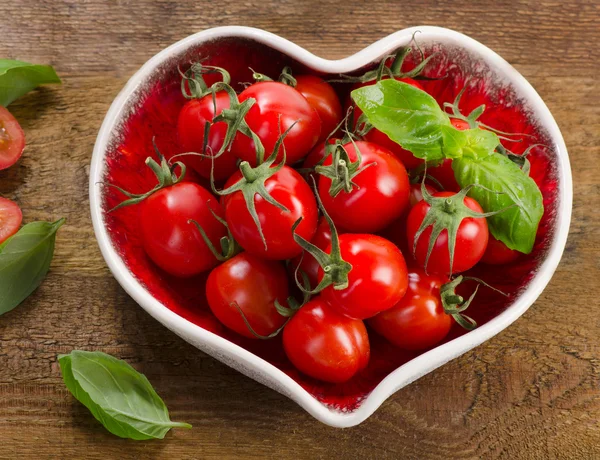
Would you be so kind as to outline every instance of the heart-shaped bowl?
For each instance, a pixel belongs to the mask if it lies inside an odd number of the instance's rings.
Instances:
[[[147,62],[129,81],[113,102],[104,120],[94,148],[90,177],[90,196],[92,220],[101,251],[112,273],[129,295],[151,315],[182,338],[213,357],[292,399],[320,421],[336,427],[353,426],[365,420],[395,391],[487,340],[511,324],[530,307],[548,283],[559,262],[566,243],[572,209],[572,179],[567,151],[560,131],[548,108],[526,79],[496,53],[469,37],[447,29],[423,26],[399,31],[344,59],[334,61],[323,59],[274,34],[248,27],[220,27],[197,33],[163,50]],[[177,280],[160,271],[146,257],[139,241],[135,206],[112,212],[107,211],[122,198],[100,183],[110,182],[136,192],[146,191],[155,184],[143,161],[153,153],[152,137],[167,157],[177,153],[176,124],[178,112],[185,101],[181,94],[178,69],[202,58],[204,63],[222,66],[229,70],[236,85],[251,79],[250,67],[268,75],[276,75],[284,65],[290,65],[296,74],[306,72],[329,76],[362,72],[400,47],[409,44],[416,32],[419,44],[426,53],[437,52],[431,73],[445,78],[423,82],[424,88],[441,102],[451,101],[470,76],[469,89],[464,98],[466,111],[486,102],[485,122],[505,131],[531,134],[524,143],[514,146],[521,152],[531,142],[542,143],[546,147],[536,147],[530,152],[531,174],[543,191],[545,211],[533,252],[509,266],[478,270],[477,275],[508,293],[508,298],[482,288],[468,312],[479,322],[479,327],[468,333],[455,325],[447,338],[435,348],[419,353],[408,353],[395,349],[375,334],[371,334],[371,362],[366,370],[346,384],[324,384],[298,373],[286,359],[278,338],[268,341],[244,339],[227,330],[214,319],[204,300],[204,278]],[[348,91],[342,85],[338,87],[341,97],[347,97]]]

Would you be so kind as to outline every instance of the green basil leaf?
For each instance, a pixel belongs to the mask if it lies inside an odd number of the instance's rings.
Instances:
[[[459,130],[451,126],[442,126],[442,131],[443,153],[446,158],[460,158],[464,156],[477,159],[481,159],[491,155],[500,143],[498,136],[494,132],[478,129]]]
[[[499,211],[513,205],[517,205],[488,218],[488,225],[493,236],[507,245],[510,249],[514,249],[527,254],[531,252],[535,239],[538,226],[544,211],[542,194],[534,180],[527,176],[516,164],[506,157],[498,153],[494,153],[481,160],[465,157],[453,161],[452,166],[457,180],[462,188],[470,184],[479,184],[493,191],[502,193],[494,193],[479,187],[473,187],[469,193],[482,207],[487,212]]]
[[[126,362],[101,352],[91,352],[75,350],[68,355],[60,355],[58,359],[65,384],[74,397],[89,409],[92,414],[108,431],[117,436],[137,440],[162,439],[170,429],[175,427],[192,428],[188,423],[171,422],[166,406],[145,376],[137,371]]]
[[[443,127],[451,127],[449,117],[440,107],[434,98],[425,92],[406,83],[391,79],[386,79],[372,85],[363,87],[352,91],[351,95],[356,104],[366,115],[369,121],[374,127],[388,135],[391,139],[413,153],[416,157],[428,160],[439,160],[444,158]]]
[[[65,219],[53,223],[43,222],[35,222],[25,225],[14,235],[5,241],[0,247],[0,315],[5,313],[15,308],[24,300],[41,284],[47,273],[54,253],[56,231],[64,224]]]
[[[18,98],[42,84],[55,83],[62,83],[52,66],[46,65],[36,65],[21,61],[4,59],[0,59],[0,105],[5,107]]]

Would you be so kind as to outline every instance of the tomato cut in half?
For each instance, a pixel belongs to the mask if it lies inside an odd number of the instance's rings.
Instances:
[[[5,198],[0,197],[0,244],[1,244],[17,232],[22,222],[22,212],[18,205],[14,202]]]
[[[25,146],[25,136],[23,131],[17,120],[14,117],[6,108],[0,106],[0,170],[6,169],[16,163],[21,156]]]

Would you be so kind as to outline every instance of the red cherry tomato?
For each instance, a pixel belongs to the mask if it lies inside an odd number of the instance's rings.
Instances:
[[[393,141],[385,134],[377,129],[373,128],[365,136],[365,140],[382,146],[391,151],[395,156],[399,158],[407,169],[411,169],[419,166],[425,161],[415,157],[410,151],[403,149],[400,145]],[[396,79],[422,90],[424,88],[416,81],[409,78],[398,78]],[[363,112],[356,106],[353,116],[355,123]],[[354,89],[375,84],[375,80],[370,82],[357,84],[352,88]]]
[[[427,174],[429,175],[438,181],[446,191],[458,192],[461,188],[456,179],[455,174],[452,168],[452,159],[444,159],[439,166],[431,167],[427,168]],[[470,128],[468,122],[460,119],[451,118],[451,122],[454,127],[459,130],[465,130]]]
[[[409,183],[406,170],[400,161],[386,149],[369,142],[355,142],[362,156],[362,167],[375,163],[353,178],[356,185],[351,192],[340,191],[335,198],[330,195],[329,190],[332,180],[324,175],[319,178],[318,191],[324,206],[336,225],[347,231],[356,232],[373,233],[383,229],[402,214],[408,205],[409,195]],[[351,161],[355,161],[357,156],[354,144],[349,143],[344,146]],[[333,159],[331,155],[323,164],[327,166],[332,164]]]
[[[220,239],[226,235],[226,228],[210,213],[211,208],[220,218],[225,217],[222,208],[214,196],[198,184],[191,182],[181,182],[175,185],[157,191],[141,203],[140,216],[140,234],[145,251],[155,264],[172,275],[183,277],[191,276],[213,268],[218,262],[202,238],[200,233],[193,223],[189,223],[190,219],[198,221],[215,247],[220,249]]]
[[[312,288],[316,287],[318,283],[318,273],[320,266],[314,257],[306,251],[304,254],[294,258],[290,264],[290,271],[293,277],[300,263],[299,270],[303,271],[308,277]],[[310,242],[321,250],[325,251],[331,242],[331,232],[328,224],[325,218],[321,217],[315,234]],[[299,275],[298,280],[302,279]]]
[[[445,277],[433,275],[427,275],[422,269],[412,269],[408,276],[408,289],[401,301],[392,308],[383,312],[372,318],[368,322],[373,329],[395,345],[401,348],[411,350],[422,350],[433,346],[445,338],[451,328],[453,321],[452,317],[444,312],[440,296],[440,287],[449,280]]]
[[[23,131],[17,120],[14,117],[6,108],[0,106],[0,170],[6,169],[16,163],[21,156],[25,146],[25,136]]]
[[[409,206],[411,209],[419,202],[423,200],[422,187],[420,182],[416,183],[410,185],[409,202]],[[428,193],[432,195],[438,192],[438,190],[429,184],[425,183],[425,187]]]
[[[268,259],[277,260],[289,259],[299,255],[302,251],[301,247],[294,241],[291,228],[298,218],[304,218],[295,231],[301,236],[310,241],[316,230],[318,219],[318,212],[315,198],[309,186],[299,173],[287,166],[283,166],[279,171],[265,181],[265,188],[276,201],[287,208],[289,212],[283,211],[272,204],[267,202],[258,193],[254,198],[256,210],[267,245],[266,249],[255,224],[248,209],[242,192],[238,192],[225,196],[224,201],[226,219],[232,234],[238,243],[248,252]],[[226,182],[225,189],[242,179],[242,174],[239,170]]]
[[[287,135],[283,143],[285,147],[286,157],[286,163],[292,164],[304,157],[318,141],[321,130],[321,121],[318,114],[302,94],[295,89],[280,82],[267,81],[253,84],[242,92],[239,96],[240,103],[250,98],[257,100],[244,118],[251,130],[255,132],[261,140],[265,149],[265,158],[271,154],[280,135],[297,122]],[[256,153],[254,143],[249,137],[238,133],[232,145],[232,152],[243,160],[248,161],[251,165],[256,166]],[[283,157],[283,149],[279,150],[278,158],[279,162]]]
[[[484,264],[497,265],[507,264],[518,259],[521,253],[519,251],[510,249],[502,242],[496,239],[490,234],[486,250],[481,260]]]
[[[297,369],[310,376],[327,382],[340,383],[347,381],[367,366],[370,355],[370,348],[367,331],[363,322],[340,314],[333,309],[320,297],[316,297],[306,304],[296,313],[285,327],[283,333],[283,346],[288,358]]]
[[[304,160],[302,167],[304,169],[312,169],[316,166],[320,164],[326,155],[325,141],[318,143]],[[328,144],[333,144],[338,140],[335,138],[330,138]]]
[[[220,322],[237,333],[250,338],[256,338],[245,323],[241,314],[234,304],[238,305],[251,327],[257,334],[266,336],[274,332],[285,323],[285,318],[276,311],[275,300],[279,301],[281,305],[285,305],[289,294],[287,276],[284,266],[278,262],[264,260],[250,254],[243,252],[226,261],[212,270],[206,284],[206,295],[210,309]]]
[[[0,197],[0,244],[2,243],[17,232],[22,222],[22,212],[18,205],[13,201]]]
[[[342,106],[338,97],[332,86],[321,78],[313,75],[303,75],[296,77],[297,83],[295,89],[301,93],[318,113],[322,123],[320,136],[318,142],[324,141],[333,131],[342,119]]]
[[[340,250],[342,259],[352,265],[352,269],[348,275],[348,288],[337,290],[332,285],[322,290],[322,297],[326,300],[338,311],[352,318],[365,319],[394,306],[405,294],[408,282],[406,264],[402,253],[393,243],[379,236],[364,234],[344,234],[339,237]],[[319,271],[319,281],[324,276],[322,267]],[[331,245],[325,252],[331,253]]]
[[[455,246],[454,258],[452,268],[453,273],[463,272],[471,268],[482,258],[488,243],[488,230],[486,218],[476,218],[468,217],[463,219],[458,229]],[[430,255],[427,267],[428,273],[449,274],[450,270],[450,260],[448,245],[448,230],[443,230],[437,238]],[[430,209],[430,205],[422,200],[410,211],[407,222],[407,234],[408,244],[412,251],[415,236],[425,216]],[[433,226],[428,226],[421,235],[416,246],[415,259],[420,266],[424,267],[430,238]],[[473,199],[467,196],[464,200],[465,205],[476,212],[483,212],[481,206]],[[454,192],[437,192],[433,197],[448,197],[453,196]]]
[[[216,92],[216,115],[214,108],[212,94],[196,99],[191,100],[185,104],[179,115],[177,126],[180,145],[183,153],[191,152],[202,153],[205,139],[204,133],[206,123],[211,123],[214,117],[230,107],[229,95],[224,91]],[[214,160],[214,179],[219,180],[226,179],[237,170],[237,157],[227,150]],[[222,148],[228,125],[224,122],[218,122],[210,127],[207,155],[215,155]],[[178,159],[184,162],[205,178],[210,178],[212,163],[211,159],[193,155],[186,155]]]

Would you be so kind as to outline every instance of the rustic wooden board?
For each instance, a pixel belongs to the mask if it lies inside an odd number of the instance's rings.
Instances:
[[[600,321],[598,317],[600,278],[600,96],[599,73],[600,5],[599,1],[469,1],[361,2],[221,0],[218,4],[200,1],[22,0],[0,3],[0,56],[56,65],[65,85],[31,93],[10,107],[25,129],[28,145],[23,160],[11,170],[0,172],[0,193],[21,203],[27,221],[65,216],[69,223],[60,231],[53,268],[44,285],[18,309],[0,318],[0,458],[227,458],[238,457],[317,458],[600,458]],[[348,430],[333,429],[316,422],[293,403],[197,351],[154,321],[125,294],[104,265],[92,232],[87,196],[88,170],[95,137],[109,105],[129,76],[154,53],[187,35],[209,27],[230,24],[250,25],[273,31],[327,58],[341,58],[400,28],[421,24],[446,26],[464,32],[496,50],[526,76],[548,104],[564,134],[574,169],[574,215],[567,249],[556,275],[535,305],[518,322],[487,343],[396,393],[364,424]],[[193,422],[195,430],[174,432],[161,442],[136,443],[112,437],[68,394],[61,381],[55,355],[77,348],[99,349],[126,359],[147,375],[168,404],[175,419]]]

